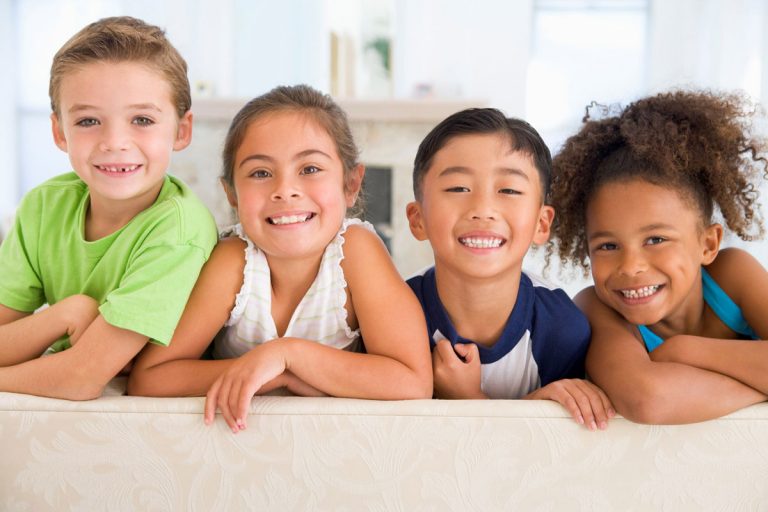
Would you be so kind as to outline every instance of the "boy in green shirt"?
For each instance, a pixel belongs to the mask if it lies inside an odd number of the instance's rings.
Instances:
[[[74,172],[55,177],[29,192],[21,202],[12,230],[0,248],[0,390],[76,400],[97,398],[107,384],[148,342],[168,345],[193,285],[216,240],[216,226],[209,212],[182,181],[166,175],[171,153],[185,148],[191,142],[192,120],[190,92],[184,60],[166,39],[162,30],[134,18],[118,17],[93,22],[68,41],[53,58],[50,83],[52,134],[57,147],[68,153]],[[52,344],[53,355],[39,357]],[[34,312],[46,303],[51,307]]]

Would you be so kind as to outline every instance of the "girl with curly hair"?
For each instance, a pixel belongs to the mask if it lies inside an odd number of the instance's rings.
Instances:
[[[738,248],[720,249],[725,226],[745,241],[763,235],[756,186],[768,173],[764,141],[753,135],[750,120],[755,110],[742,96],[680,91],[640,99],[615,115],[596,120],[586,115],[582,129],[568,140],[553,161],[552,204],[559,213],[552,230],[553,240],[548,257],[556,250],[562,262],[591,269],[594,285],[580,292],[575,300],[590,319],[593,335],[586,363],[591,379],[606,392],[619,413],[631,420],[644,423],[685,423],[714,418],[767,399],[768,391],[768,279],[768,273],[756,258]]]

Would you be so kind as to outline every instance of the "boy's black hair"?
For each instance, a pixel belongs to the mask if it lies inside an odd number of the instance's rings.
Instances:
[[[481,134],[503,134],[509,137],[512,150],[529,154],[540,176],[543,202],[548,202],[552,160],[550,151],[537,131],[526,121],[516,118],[508,118],[500,110],[493,108],[470,108],[450,115],[429,132],[419,146],[414,162],[413,177],[413,188],[415,200],[420,201],[422,196],[422,183],[435,155],[453,137],[464,135]]]

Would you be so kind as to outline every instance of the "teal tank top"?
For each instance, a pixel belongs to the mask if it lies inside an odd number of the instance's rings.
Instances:
[[[751,339],[759,339],[756,334],[747,323],[739,307],[724,291],[714,280],[706,270],[702,268],[703,297],[705,301],[722,322],[732,330],[737,333]],[[664,340],[649,329],[644,325],[637,325],[649,353],[662,344]]]

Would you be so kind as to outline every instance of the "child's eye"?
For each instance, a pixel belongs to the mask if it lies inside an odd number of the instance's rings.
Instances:
[[[249,177],[258,178],[267,178],[271,176],[270,172],[264,169],[256,169],[249,174]]]
[[[503,188],[499,190],[499,193],[509,195],[522,195],[521,191],[509,188]]]
[[[78,120],[75,124],[78,126],[85,127],[95,126],[99,124],[99,121],[93,118],[86,118]]]
[[[310,165],[303,168],[300,173],[304,175],[315,174],[321,171],[321,169],[316,166],[314,166]]]
[[[606,242],[596,246],[596,250],[605,251],[612,251],[617,249],[618,245],[614,243],[610,242]]]
[[[446,189],[447,192],[455,192],[459,193],[464,192],[468,192],[470,191],[468,187],[458,186],[454,186],[456,187],[451,187]]]
[[[138,116],[133,119],[132,123],[137,125],[140,126],[150,126],[154,124],[155,124],[153,120],[147,117],[143,116]]]
[[[659,236],[652,236],[647,239],[646,243],[649,245],[657,245],[667,240],[663,237]]]

